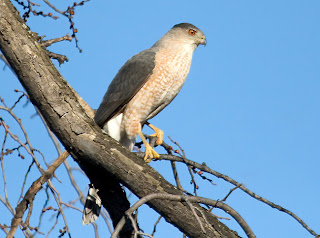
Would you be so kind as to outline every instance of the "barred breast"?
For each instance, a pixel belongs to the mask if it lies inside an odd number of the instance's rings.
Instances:
[[[181,50],[178,52],[171,49],[165,49],[158,52],[155,57],[156,63],[153,73],[146,83],[127,105],[123,113],[123,116],[121,124],[121,131],[131,138],[135,138],[137,134],[141,129],[141,123],[142,123],[158,114],[159,112],[171,102],[178,93],[182,87],[189,72],[192,58],[192,51],[185,51]]]

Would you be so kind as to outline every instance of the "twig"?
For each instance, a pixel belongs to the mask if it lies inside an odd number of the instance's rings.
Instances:
[[[0,110],[4,110],[8,112],[15,120],[18,124],[23,133],[27,143],[30,149],[31,152],[33,150],[33,146],[32,148],[31,143],[28,136],[26,131],[23,125],[22,124],[20,119],[13,113],[12,108],[15,106],[13,106],[10,108],[9,108],[5,105],[3,99],[2,101],[5,106],[6,107],[0,106]],[[21,99],[16,100],[18,101]]]
[[[222,202],[226,201],[226,199],[230,196],[232,192],[236,190],[236,189],[240,187],[241,186],[237,186],[231,189],[230,190],[228,193],[221,201],[224,201]]]
[[[42,0],[55,11],[63,15],[66,13],[58,9],[47,0]]]
[[[28,204],[34,200],[35,196],[40,189],[41,189],[43,184],[49,180],[52,176],[54,172],[67,157],[68,157],[69,153],[65,151],[52,164],[31,186],[26,193],[23,199],[16,208],[15,210],[15,214],[11,222],[11,227],[9,232],[7,238],[13,238],[18,226],[21,224],[22,216],[23,218],[24,213],[28,207]]]
[[[93,221],[92,225],[94,229],[95,237],[95,238],[99,238],[98,227],[96,223],[94,222]]]
[[[49,237],[50,233],[54,230],[55,227],[58,223],[58,219],[59,215],[58,217],[59,212],[56,216],[56,218],[55,222],[52,226],[50,230],[48,232],[46,236],[46,238]]]
[[[59,64],[60,65],[64,63],[64,62],[68,62],[69,61],[67,57],[65,55],[57,54],[52,52],[48,52],[49,57],[54,59],[58,60]]]
[[[175,161],[170,161],[173,173],[174,178],[176,182],[177,188],[181,190],[183,189],[181,184],[180,181],[178,174],[178,172],[176,166]],[[172,147],[167,144],[163,141],[162,145],[165,149],[169,155],[172,155]]]
[[[52,4],[47,0],[44,0],[45,3],[55,11],[68,18],[70,24],[70,28],[72,31],[72,36],[75,40],[76,44],[76,46],[81,54],[82,50],[79,46],[78,44],[78,40],[76,36],[76,33],[79,31],[75,28],[74,27],[73,16],[75,13],[75,7],[85,5],[83,4],[91,0],[84,0],[78,3],[76,2],[72,3],[74,4],[70,6],[68,6],[67,10],[63,11],[62,11],[58,9]]]
[[[187,165],[189,173],[191,177],[191,184],[193,184],[194,189],[194,193],[196,197],[197,196],[197,192],[198,186],[196,183],[193,172],[190,165]],[[186,159],[185,151],[183,149],[179,144],[179,143],[175,141],[170,137],[168,138],[172,141],[171,142],[178,146],[179,150],[174,151],[178,154],[179,154],[182,159]],[[181,153],[182,151],[182,155]]]
[[[29,203],[28,213],[26,219],[26,221],[22,223],[22,229],[25,230],[29,227],[29,221],[32,213],[33,207],[33,201],[32,199]]]
[[[198,213],[199,211],[202,217],[209,226],[210,224],[205,215],[203,211],[203,209],[196,207],[193,208],[198,211]]]
[[[17,142],[23,147],[25,148],[25,149],[31,156],[35,162],[38,168],[41,173],[44,171],[40,165],[40,164],[35,156],[33,152],[34,150],[34,148],[32,146],[26,131],[19,118],[13,113],[11,109],[6,106],[5,107],[1,106],[0,105],[0,110],[4,110],[8,112],[16,121],[19,125],[23,133],[26,140],[26,144],[21,142],[17,136],[13,135],[6,125],[6,124],[2,119],[2,124],[3,124],[5,129],[13,139]],[[4,105],[5,105],[3,100],[1,100]],[[27,143],[28,147],[26,145]]]
[[[160,221],[162,217],[161,215],[160,215],[154,225],[154,228],[152,233],[151,234],[153,237],[156,231],[156,228]]]
[[[194,207],[187,198],[186,201],[186,202],[189,207],[190,208],[192,212],[199,224],[201,229],[203,232],[203,233],[207,233],[206,232],[199,217],[196,212]]]
[[[43,206],[42,212],[40,213],[39,220],[37,227],[40,228],[40,227],[42,223],[42,218],[47,205],[48,204],[50,199],[48,191],[49,186],[47,184],[45,188],[45,193],[47,197]]]
[[[61,204],[67,207],[69,207],[82,213],[83,211],[80,209],[70,204],[66,203],[62,201],[60,201]]]
[[[34,154],[24,143],[22,143],[18,137],[12,134],[12,133],[8,128],[4,121],[2,121],[2,125],[3,124],[5,129],[11,137],[11,138],[17,142],[23,147],[25,148],[25,149],[31,156],[35,162],[40,172],[43,173],[44,171],[41,166]]]
[[[4,207],[5,205],[13,216],[14,214],[14,210],[9,202],[8,204],[5,199],[1,196],[0,195],[0,200],[4,205]]]
[[[65,41],[72,41],[73,38],[68,34],[62,37],[52,39],[44,41],[41,42],[41,46],[45,48],[46,48],[51,45],[58,42]]]
[[[127,216],[131,222],[135,232],[134,237],[135,238],[137,237],[137,233],[139,232],[138,226],[132,215],[132,213],[126,213]]]
[[[27,178],[29,174],[29,171],[30,173],[32,167],[34,163],[33,159],[31,163],[32,164],[30,164],[26,173],[24,177],[24,179],[21,189],[21,191],[17,204],[21,201],[19,200],[23,198],[23,196],[24,188],[26,184]]]
[[[1,225],[0,223],[0,229],[4,231],[4,233],[8,234],[8,230],[6,225]]]
[[[201,164],[199,164],[193,161],[187,159],[172,155],[160,155],[160,158],[154,160],[167,160],[186,163],[187,164],[193,167],[200,169],[201,171],[209,173],[230,183],[238,187],[243,191],[252,197],[270,206],[271,207],[276,209],[289,215],[295,219],[300,224],[311,234],[314,236],[318,236],[318,234],[311,229],[304,221],[292,212],[286,209],[279,205],[275,204],[264,198],[256,194],[250,190],[248,189],[242,184],[234,180],[228,176],[220,173],[209,168],[205,163]],[[138,156],[143,158],[143,154],[137,153]]]
[[[6,65],[10,67],[10,66],[7,60],[3,54],[0,54],[0,58],[5,64]]]
[[[7,184],[6,179],[4,166],[3,161],[5,152],[4,154],[4,151],[5,145],[7,138],[8,133],[6,127],[5,130],[5,134],[1,150],[1,154],[0,158],[1,162],[2,175],[4,184],[4,190],[6,203],[10,204],[9,203],[9,201],[7,193]],[[5,127],[5,124],[2,125]]]
[[[215,217],[219,219],[230,220],[230,218],[219,216],[215,214],[213,214]],[[213,207],[212,206],[212,208],[213,208]]]
[[[61,206],[62,202],[59,192],[57,191],[51,182],[49,178],[47,182],[47,183],[51,190],[54,198],[55,198],[57,204],[59,208],[59,212],[62,216],[65,224],[64,230],[67,232],[68,232],[69,237],[71,238],[71,236],[68,226],[67,220],[65,216],[64,212]],[[66,157],[70,156],[69,155],[69,153],[67,153]]]

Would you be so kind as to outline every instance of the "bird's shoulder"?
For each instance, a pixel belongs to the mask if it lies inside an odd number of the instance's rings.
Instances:
[[[153,48],[149,48],[149,49],[144,50],[130,58],[120,69],[118,73],[115,77],[115,81],[119,76],[123,76],[123,73],[130,71],[131,74],[133,70],[134,71],[139,72],[142,74],[151,72],[155,66],[155,62],[156,52]]]

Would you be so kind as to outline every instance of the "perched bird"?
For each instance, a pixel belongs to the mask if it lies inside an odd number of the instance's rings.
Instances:
[[[206,45],[206,39],[202,31],[193,25],[188,23],[182,23],[176,25],[150,48],[141,52],[134,56],[125,63],[119,71],[111,83],[94,117],[95,122],[107,132],[112,137],[131,150],[135,143],[137,135],[140,136],[145,146],[145,155],[144,160],[150,162],[152,158],[159,156],[151,147],[146,140],[141,131],[143,126],[147,121],[155,116],[173,100],[182,87],[189,72],[193,53],[199,44]],[[154,135],[158,136],[157,145],[162,143],[163,132],[149,123],[149,125],[156,133]]]
[[[145,147],[145,155],[144,160],[149,163],[152,158],[158,158],[159,156],[149,144],[142,133],[142,127],[147,121],[155,116],[169,104],[176,96],[182,87],[189,72],[192,60],[193,52],[200,44],[206,45],[206,39],[202,31],[194,25],[187,23],[182,23],[174,26],[159,40],[150,48],[143,51],[130,58],[120,69],[111,83],[95,115],[94,120],[104,131],[131,151],[135,143],[138,134],[141,138]],[[156,144],[162,144],[163,132],[154,126],[148,123],[148,124],[156,133],[152,135],[158,137]],[[95,190],[91,189],[91,195],[89,189],[89,197],[96,197]],[[86,212],[89,216],[92,210],[88,209],[84,213],[83,220]],[[90,217],[82,223],[90,223]],[[92,216],[92,220],[95,220],[97,216]]]

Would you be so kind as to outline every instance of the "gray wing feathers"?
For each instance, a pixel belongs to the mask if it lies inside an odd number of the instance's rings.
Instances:
[[[119,71],[111,83],[95,115],[94,119],[97,124],[101,127],[105,124],[105,122],[111,119],[122,111],[125,106],[135,95],[142,87],[146,83],[148,79],[152,74],[153,70],[155,66],[155,58],[156,52],[151,48],[141,52],[134,56],[125,63]]]

